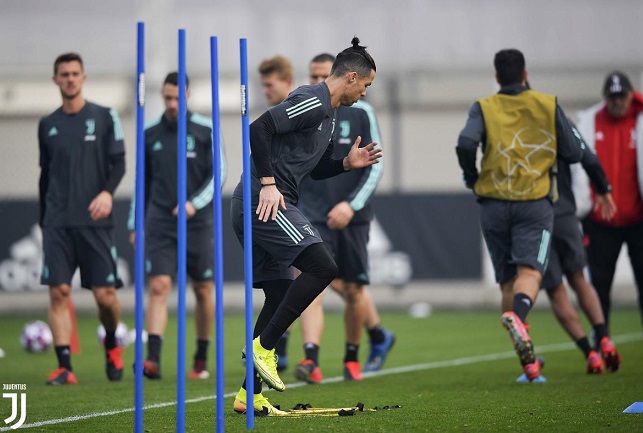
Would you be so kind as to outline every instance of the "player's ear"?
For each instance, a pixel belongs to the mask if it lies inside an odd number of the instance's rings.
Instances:
[[[347,73],[349,83],[354,83],[357,79],[357,72],[353,71]]]

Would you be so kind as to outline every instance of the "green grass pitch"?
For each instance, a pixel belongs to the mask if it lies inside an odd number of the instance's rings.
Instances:
[[[398,340],[381,373],[357,382],[346,383],[341,380],[343,348],[343,319],[340,313],[328,313],[320,361],[326,383],[319,385],[304,385],[294,380],[291,368],[281,375],[288,385],[285,393],[265,392],[271,402],[288,409],[298,403],[309,403],[318,407],[345,407],[361,402],[367,406],[402,405],[398,410],[359,413],[346,417],[255,418],[255,432],[635,432],[643,430],[643,414],[622,414],[625,408],[636,401],[643,401],[643,341],[638,310],[618,310],[613,312],[612,332],[624,361],[620,372],[598,376],[586,376],[584,358],[548,311],[536,310],[530,314],[531,332],[537,351],[546,357],[545,375],[549,382],[542,384],[520,384],[515,382],[521,371],[508,336],[500,324],[500,315],[495,312],[449,311],[437,312],[425,319],[414,319],[403,313],[383,313],[381,322],[396,333]],[[78,317],[82,351],[72,359],[79,384],[75,386],[49,387],[44,385],[47,373],[56,367],[53,351],[42,354],[29,354],[20,348],[18,339],[21,327],[29,320],[45,319],[44,315],[0,317],[0,346],[7,353],[0,361],[0,383],[26,383],[28,400],[26,427],[38,432],[133,432],[133,346],[128,347],[124,381],[110,384],[104,374],[104,357],[95,336],[98,323],[95,317]],[[163,348],[162,381],[145,381],[144,432],[170,432],[175,430],[176,366],[176,322],[171,319]],[[186,430],[192,432],[215,431],[214,348],[209,363],[211,379],[187,382]],[[245,374],[239,355],[244,336],[242,315],[227,314],[225,324],[225,391],[229,396],[235,394]],[[232,396],[225,399],[225,429],[228,433],[245,431],[245,417],[232,412]],[[290,365],[298,361],[303,353],[298,325],[294,325],[289,347]],[[10,399],[2,399],[0,407],[0,429],[7,429],[2,421],[10,415]],[[188,317],[188,365],[194,351],[193,320]],[[362,362],[367,358],[368,343],[365,335],[360,355]],[[131,329],[134,325],[132,316],[123,319]]]

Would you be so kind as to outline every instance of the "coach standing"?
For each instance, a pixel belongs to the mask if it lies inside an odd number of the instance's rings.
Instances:
[[[62,106],[40,121],[38,130],[41,173],[39,185],[40,199],[40,224],[43,230],[43,265],[41,283],[49,286],[50,295],[49,322],[52,331],[59,368],[50,374],[46,384],[52,385],[75,384],[77,381],[72,369],[70,355],[70,342],[72,331],[69,307],[71,280],[76,268],[80,267],[82,288],[92,289],[98,307],[100,320],[105,328],[106,371],[109,381],[120,381],[123,371],[122,348],[116,346],[115,330],[119,322],[121,307],[116,295],[116,289],[122,286],[117,270],[112,211],[113,194],[125,173],[125,152],[122,126],[115,110],[86,101],[81,92],[86,78],[81,57],[75,53],[61,54],[55,61],[53,82],[59,87],[62,99]]]
[[[590,214],[582,221],[587,243],[588,263],[592,282],[598,292],[606,323],[609,327],[610,296],[616,265],[623,243],[627,244],[629,257],[638,290],[638,299],[641,316],[643,321],[643,94],[634,90],[628,77],[621,72],[615,71],[606,76],[603,88],[604,102],[578,113],[578,126],[589,147],[595,151],[612,185],[612,193],[618,212],[611,220],[606,219],[598,209],[591,207],[596,200],[598,191],[593,189],[590,197],[587,177],[576,173],[581,178],[576,178],[574,185],[579,207]]]

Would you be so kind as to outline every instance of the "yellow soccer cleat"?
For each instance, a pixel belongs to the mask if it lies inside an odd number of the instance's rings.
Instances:
[[[275,407],[261,394],[255,394],[253,404],[255,411],[261,412],[267,416],[286,416],[289,414]],[[246,402],[247,398],[246,390],[241,387],[237,395],[236,395],[233,407],[234,411],[240,414],[244,414],[246,412],[247,408]]]
[[[285,385],[278,375],[277,368],[277,362],[275,356],[275,349],[269,350],[262,347],[259,336],[253,340],[253,359],[255,368],[257,373],[266,384],[277,391],[282,392],[285,390]]]

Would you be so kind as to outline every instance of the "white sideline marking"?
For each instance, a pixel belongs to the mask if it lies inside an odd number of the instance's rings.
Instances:
[[[395,374],[472,364],[479,362],[486,362],[512,358],[516,356],[514,351],[502,352],[433,362],[386,369],[376,372],[363,373],[364,378]],[[80,415],[70,417],[41,421],[22,425],[20,429],[67,423],[99,417],[134,412],[134,407],[124,409]],[[537,346],[539,354],[575,349],[575,344],[571,342]],[[642,340],[643,336],[639,332],[611,337],[615,343],[627,343]],[[176,405],[176,401],[171,401],[144,406],[144,410],[156,409]],[[195,403],[203,401],[216,399],[216,395],[209,395],[185,400],[185,403]],[[343,381],[343,376],[325,379],[322,383],[334,383]],[[289,389],[302,387],[308,385],[304,382],[287,383]],[[233,392],[224,395],[224,398],[234,397],[237,393]],[[1,427],[0,432],[11,431],[11,427]]]

